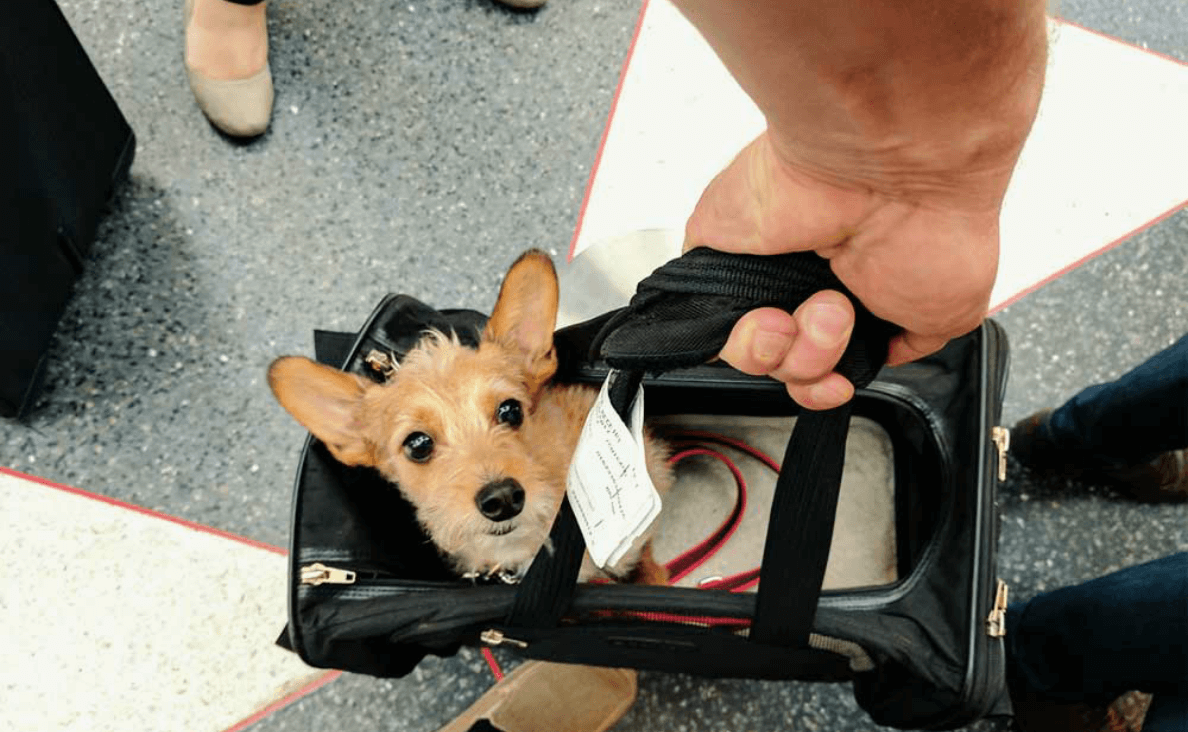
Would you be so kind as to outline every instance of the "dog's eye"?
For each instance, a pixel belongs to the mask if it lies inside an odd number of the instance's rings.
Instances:
[[[520,402],[514,399],[509,399],[502,402],[498,407],[496,413],[496,419],[498,423],[507,424],[514,428],[520,426],[523,421],[523,414]]]
[[[404,451],[407,457],[414,462],[423,463],[428,461],[432,454],[434,445],[433,440],[428,434],[421,432],[413,432],[403,442]]]

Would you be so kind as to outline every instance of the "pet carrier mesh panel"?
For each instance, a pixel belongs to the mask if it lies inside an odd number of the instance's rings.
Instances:
[[[890,585],[898,579],[893,442],[890,435],[878,423],[862,416],[851,420],[835,526],[823,589],[837,590]],[[709,537],[731,515],[739,491],[728,464],[708,456],[682,461],[677,470],[677,483],[665,498],[653,542],[656,559],[665,564]],[[732,535],[695,569],[674,585],[695,588],[760,566],[776,475],[760,461],[739,450],[710,443],[714,449],[726,454],[741,474],[745,485],[745,510]],[[769,456],[780,456],[789,439],[796,417],[758,417],[733,415],[685,414],[654,418],[650,424],[660,434],[709,434],[736,440]]]

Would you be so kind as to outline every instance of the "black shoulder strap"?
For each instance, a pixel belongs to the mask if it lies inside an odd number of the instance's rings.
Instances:
[[[574,593],[585,549],[585,541],[569,502],[566,497],[550,534],[551,550],[540,550],[522,581],[506,623],[512,627],[551,627],[558,623],[568,608]],[[608,395],[612,406],[624,421],[628,420],[633,402],[642,378],[642,372],[629,372],[612,382]]]
[[[592,344],[591,359],[599,355],[611,366],[632,375],[615,383],[638,385],[644,371],[658,372],[702,364],[719,354],[738,318],[756,307],[773,306],[792,312],[811,295],[827,288],[850,294],[832,272],[827,261],[812,253],[763,256],[726,254],[704,248],[694,250],[660,268],[641,283],[629,306],[608,321]],[[757,642],[788,646],[806,646],[829,554],[851,406],[821,412],[803,411],[791,435],[773,500],[751,639]],[[553,532],[554,553],[541,552],[522,584],[508,625],[556,624],[568,606],[584,546],[575,522],[565,509]],[[876,318],[853,298],[857,317],[854,332],[837,370],[858,387],[869,385],[885,361],[892,325]],[[622,417],[628,413],[635,386],[611,399]],[[576,533],[577,558],[560,550],[558,542],[571,540]],[[564,571],[558,561],[567,561]]]

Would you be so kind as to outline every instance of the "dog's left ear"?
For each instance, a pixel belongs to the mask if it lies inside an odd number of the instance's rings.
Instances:
[[[483,340],[493,340],[518,350],[525,355],[530,390],[535,394],[554,374],[558,364],[553,342],[558,306],[558,288],[556,272],[548,255],[538,250],[527,251],[512,265],[504,279],[496,305],[484,333]]]
[[[364,427],[366,421],[360,412],[367,386],[362,378],[313,361],[306,357],[281,357],[273,362],[268,371],[268,382],[278,401],[295,419],[325,444],[332,454],[345,465],[375,466],[376,461],[374,446],[367,438]]]

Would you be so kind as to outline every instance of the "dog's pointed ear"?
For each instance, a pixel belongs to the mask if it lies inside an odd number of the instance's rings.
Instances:
[[[295,419],[326,445],[335,458],[345,465],[375,466],[375,449],[364,433],[360,410],[366,387],[360,378],[303,357],[287,356],[273,361],[268,371],[268,382],[277,400]]]
[[[484,332],[484,340],[493,340],[517,349],[526,356],[530,391],[534,392],[552,377],[557,368],[557,359],[553,344],[558,306],[558,289],[557,276],[551,260],[545,253],[537,250],[530,250],[522,255],[511,267],[505,277],[493,312]]]

